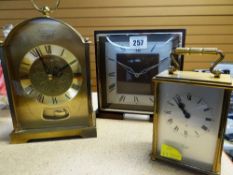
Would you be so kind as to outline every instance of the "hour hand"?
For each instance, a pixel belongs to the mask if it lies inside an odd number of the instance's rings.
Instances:
[[[180,96],[179,95],[175,95],[177,96],[173,97],[173,99],[177,105],[181,110],[183,113],[185,117],[185,118],[189,119],[191,117],[190,113],[186,111],[185,106],[185,105],[182,101]]]

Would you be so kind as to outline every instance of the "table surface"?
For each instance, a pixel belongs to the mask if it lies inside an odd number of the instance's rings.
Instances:
[[[151,161],[150,156],[152,145],[152,123],[141,121],[131,121],[127,120],[121,121],[117,120],[97,119],[97,138],[60,140],[54,141],[38,142],[22,144],[9,144],[9,133],[13,130],[12,125],[8,110],[0,111],[0,175],[83,175],[139,175],[196,175],[200,173],[189,170],[159,161]],[[222,160],[222,175],[233,175],[233,165],[229,158],[223,153]],[[94,108],[96,108],[96,101],[94,101]]]

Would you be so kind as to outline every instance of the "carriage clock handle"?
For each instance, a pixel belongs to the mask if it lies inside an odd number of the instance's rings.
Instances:
[[[42,7],[40,7],[36,4],[35,0],[31,0],[32,3],[35,9],[43,14],[43,15],[48,16],[49,16],[50,12],[51,13],[59,7],[60,1],[61,0],[56,0],[56,1],[55,5],[51,8],[50,7],[46,5]]]
[[[171,54],[172,61],[173,65],[169,68],[169,74],[173,74],[178,68],[179,70],[180,65],[179,64],[175,58],[175,56],[189,54],[207,54],[216,55],[220,55],[220,56],[213,64],[209,69],[209,71],[213,74],[215,78],[219,78],[221,74],[221,71],[217,70],[214,70],[214,69],[217,65],[218,64],[224,59],[224,55],[222,51],[216,48],[181,48],[177,47],[179,48],[174,49]]]

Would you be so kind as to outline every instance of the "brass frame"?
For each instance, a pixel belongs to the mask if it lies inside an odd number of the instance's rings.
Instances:
[[[227,117],[228,110],[231,94],[231,92],[233,88],[232,84],[222,86],[217,83],[203,82],[189,80],[171,79],[165,77],[161,78],[162,77],[157,77],[153,80],[154,84],[155,100],[154,108],[153,129],[152,157],[151,155],[152,160],[154,160],[158,159],[184,166],[185,167],[191,168],[195,170],[197,170],[203,173],[208,174],[219,175],[221,170],[221,158],[223,147],[224,135],[227,119],[226,115]],[[157,148],[158,134],[159,112],[159,89],[160,83],[172,83],[191,84],[197,86],[201,86],[215,88],[219,88],[224,89],[224,94],[222,108],[220,124],[218,135],[217,144],[215,152],[215,158],[213,163],[213,167],[212,171],[207,171],[200,168],[189,165],[182,162],[180,162],[162,157],[158,154]]]

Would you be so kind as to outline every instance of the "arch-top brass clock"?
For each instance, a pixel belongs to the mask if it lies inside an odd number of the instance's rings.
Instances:
[[[88,40],[85,40],[80,34],[67,24],[59,20],[49,17],[49,13],[59,5],[59,0],[54,8],[45,7],[40,8],[32,1],[37,10],[43,12],[44,16],[27,20],[17,25],[10,33],[3,44],[3,62],[5,77],[7,84],[8,95],[13,122],[14,126],[14,130],[11,135],[11,143],[26,142],[33,139],[40,139],[62,137],[69,136],[67,137],[79,136],[83,137],[96,136],[95,120],[95,116],[92,110],[91,97],[89,67],[89,47]]]

